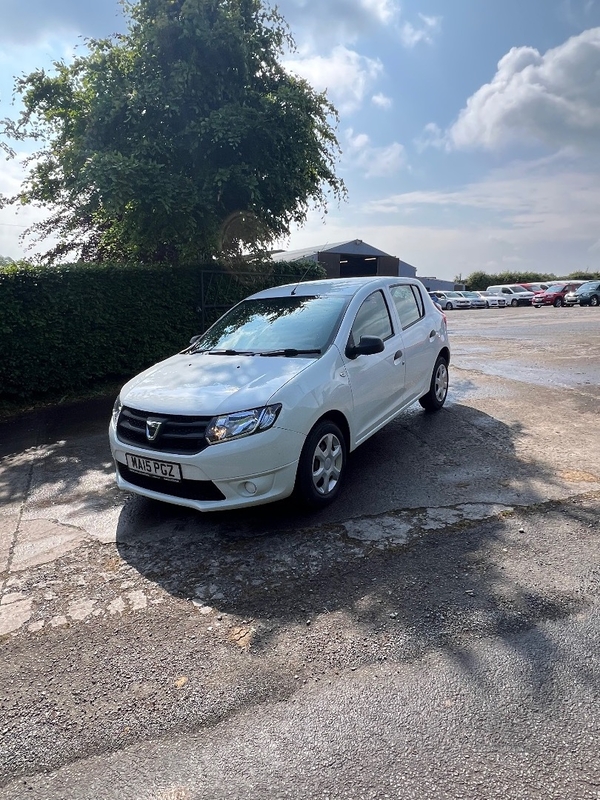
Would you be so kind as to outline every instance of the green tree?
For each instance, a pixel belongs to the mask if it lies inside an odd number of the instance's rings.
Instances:
[[[30,230],[40,240],[51,234],[60,242],[43,255],[49,263],[74,255],[85,260],[192,263],[228,250],[240,254],[244,247],[264,248],[274,239],[289,232],[290,223],[302,223],[313,205],[325,212],[329,198],[344,199],[346,188],[333,171],[340,151],[336,135],[337,113],[324,94],[315,92],[307,82],[286,72],[280,59],[293,42],[283,18],[257,0],[123,0],[129,32],[104,40],[88,40],[85,53],[71,63],[55,62],[52,75],[40,69],[16,81],[24,109],[15,122],[5,120],[4,133],[16,141],[33,139],[41,143],[20,193],[4,202],[43,205],[51,211],[48,219]]]

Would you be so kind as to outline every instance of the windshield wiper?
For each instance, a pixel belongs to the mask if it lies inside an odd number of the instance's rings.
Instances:
[[[270,357],[275,356],[291,357],[301,355],[317,355],[321,354],[321,349],[304,349],[286,348],[284,349],[262,352],[257,355]]]
[[[257,354],[252,351],[239,351],[232,349],[221,349],[207,350],[201,349],[203,350],[195,350],[194,353],[200,353],[210,355],[215,355],[238,356],[242,355],[245,356],[253,356]]]

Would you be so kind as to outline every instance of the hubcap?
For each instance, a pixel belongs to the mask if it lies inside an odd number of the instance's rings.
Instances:
[[[313,455],[312,474],[313,485],[318,493],[325,496],[334,490],[339,481],[343,465],[343,451],[341,443],[336,435],[329,433],[322,437],[317,446]]]
[[[448,387],[448,371],[445,363],[440,363],[435,375],[434,390],[436,398],[438,402],[443,402],[447,393]]]

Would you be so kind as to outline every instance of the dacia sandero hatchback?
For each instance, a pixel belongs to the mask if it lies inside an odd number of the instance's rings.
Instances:
[[[109,435],[118,486],[127,491],[204,511],[237,508],[283,499],[295,493],[307,506],[318,507],[336,499],[344,480],[348,454],[415,401],[431,412],[442,408],[447,396],[450,353],[445,316],[435,307],[421,282],[405,278],[373,277],[324,280],[288,285],[262,291],[237,304],[201,336],[194,337],[189,347],[136,376],[123,387],[114,405]]]

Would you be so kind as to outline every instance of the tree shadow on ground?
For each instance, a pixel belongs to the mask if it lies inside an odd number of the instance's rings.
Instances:
[[[108,442],[107,430],[114,398],[103,398],[32,412],[9,422],[0,423],[0,502],[21,502],[27,498],[34,507],[42,509],[62,500],[77,504],[80,509],[98,510],[114,506],[116,491],[111,491],[114,469]]]

